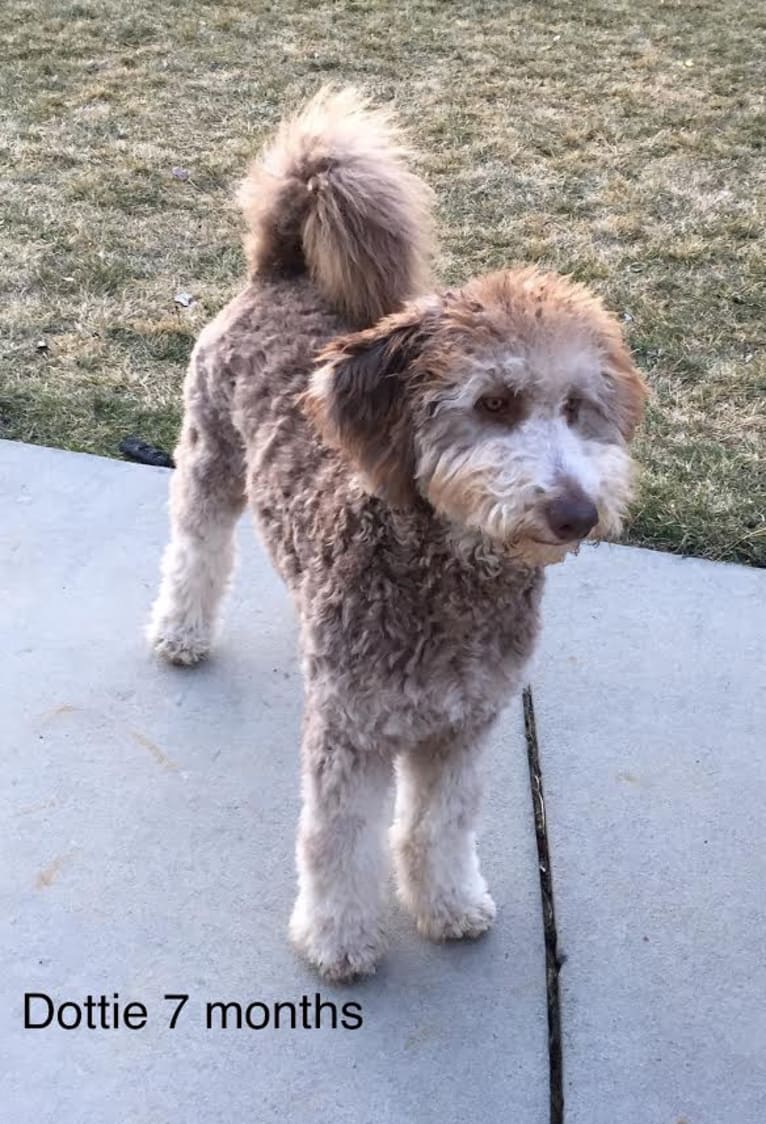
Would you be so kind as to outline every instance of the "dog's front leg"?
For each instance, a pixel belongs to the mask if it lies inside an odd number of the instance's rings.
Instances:
[[[397,760],[397,790],[395,819],[391,834],[400,899],[415,919],[419,932],[433,940],[455,939],[478,936],[490,927],[495,915],[495,906],[480,871],[476,847],[475,830],[480,797],[478,766],[480,735],[428,742],[402,754]]]
[[[290,938],[326,978],[339,981],[373,973],[383,950],[381,923],[382,901],[386,877],[385,818],[393,772],[392,761],[371,748],[359,748],[358,740],[312,711],[310,697],[303,743],[303,802],[297,843],[298,895],[290,922]]]

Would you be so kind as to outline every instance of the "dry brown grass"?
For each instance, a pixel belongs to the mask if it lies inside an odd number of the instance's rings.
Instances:
[[[629,537],[634,543],[766,565],[766,379],[763,356],[763,167],[756,149],[763,138],[763,19],[751,0],[469,3],[342,0],[324,4],[190,1],[163,5],[112,0],[17,0],[0,11],[2,216],[0,231],[0,432],[7,436],[112,455],[128,432],[168,448],[175,438],[183,366],[199,326],[234,293],[242,273],[238,218],[230,201],[233,186],[275,119],[327,80],[353,81],[397,105],[424,155],[423,170],[441,199],[442,275],[450,282],[512,261],[531,260],[571,273],[595,286],[622,316],[655,395],[639,449],[646,469]],[[178,290],[194,295],[191,309],[173,303]]]

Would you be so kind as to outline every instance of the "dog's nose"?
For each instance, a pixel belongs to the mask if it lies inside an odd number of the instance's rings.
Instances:
[[[581,492],[570,491],[562,494],[550,502],[546,510],[546,517],[553,534],[563,542],[583,539],[597,523],[599,518],[597,509],[591,500]]]

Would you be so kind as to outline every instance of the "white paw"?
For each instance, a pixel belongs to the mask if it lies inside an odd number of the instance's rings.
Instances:
[[[290,937],[294,945],[325,978],[333,982],[345,982],[373,974],[384,951],[383,933],[376,921],[357,916],[311,911],[299,897],[294,908],[289,927]]]
[[[490,894],[485,891],[474,900],[460,901],[450,897],[438,898],[430,902],[427,910],[421,908],[415,912],[415,919],[418,931],[425,937],[434,941],[465,939],[475,939],[484,933],[491,927],[496,915],[496,906]]]
[[[171,664],[186,666],[191,666],[198,663],[208,655],[210,648],[210,637],[206,629],[192,627],[164,618],[151,621],[147,631],[147,637],[155,653]]]

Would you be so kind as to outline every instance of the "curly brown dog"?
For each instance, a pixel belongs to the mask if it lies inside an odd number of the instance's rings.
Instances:
[[[433,939],[476,937],[490,926],[496,910],[479,869],[475,843],[481,745],[498,712],[520,688],[539,626],[543,570],[587,538],[616,534],[630,493],[629,442],[642,413],[646,393],[615,320],[584,287],[532,268],[494,273],[454,290],[426,294],[431,193],[406,166],[407,152],[391,119],[346,90],[321,92],[296,119],[284,125],[243,187],[250,277],[247,286],[200,335],[185,383],[185,414],[171,489],[172,536],[149,632],[155,650],[174,663],[193,664],[208,653],[216,613],[232,567],[234,525],[248,502],[299,613],[305,685],[302,811],[297,842],[298,894],[289,929],[294,942],[323,973],[335,980],[372,972],[381,954],[387,793],[396,776],[396,812],[391,837],[399,894],[422,934]]]

